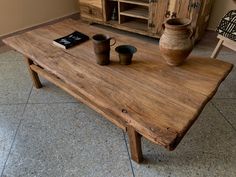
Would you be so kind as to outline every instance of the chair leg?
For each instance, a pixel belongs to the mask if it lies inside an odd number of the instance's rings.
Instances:
[[[213,52],[211,56],[211,58],[216,58],[219,53],[219,52],[222,47],[222,45],[224,41],[221,39],[220,39]]]

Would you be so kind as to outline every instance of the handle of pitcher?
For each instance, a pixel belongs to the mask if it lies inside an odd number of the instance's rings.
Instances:
[[[113,43],[109,45],[112,46],[116,44],[116,39],[113,37],[111,37],[110,40],[113,40]]]

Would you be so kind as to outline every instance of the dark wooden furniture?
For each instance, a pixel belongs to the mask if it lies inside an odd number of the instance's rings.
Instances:
[[[138,162],[142,162],[141,141],[142,136],[155,143],[163,146],[173,151],[195,121],[207,102],[212,98],[221,82],[222,82],[232,69],[233,65],[225,62],[208,58],[190,57],[185,64],[179,67],[172,67],[168,66],[158,52],[158,45],[151,44],[135,38],[117,34],[73,20],[69,19],[58,23],[5,39],[5,43],[24,55],[35,87],[40,89],[41,85],[38,75],[42,76],[64,90],[102,115],[116,125],[128,133],[130,144],[132,159]],[[127,66],[119,65],[118,60],[118,56],[114,49],[111,50],[111,64],[107,66],[101,66],[96,64],[91,40],[73,48],[68,50],[61,49],[51,43],[55,39],[73,32],[75,29],[90,36],[96,33],[105,33],[117,39],[117,45],[123,44],[128,41],[132,44],[137,47],[138,51],[134,56],[132,64]]]
[[[120,29],[138,33],[141,34],[159,38],[163,32],[162,25],[166,19],[171,18],[188,18],[192,20],[192,27],[195,31],[195,35],[193,39],[198,40],[202,37],[207,26],[210,15],[211,8],[214,0],[78,0],[82,19],[92,22],[99,23],[110,26]],[[117,19],[112,19],[112,16],[114,9],[117,14]]]

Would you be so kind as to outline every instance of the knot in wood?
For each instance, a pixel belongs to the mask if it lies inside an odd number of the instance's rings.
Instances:
[[[125,109],[122,109],[122,113],[127,113],[129,112]]]

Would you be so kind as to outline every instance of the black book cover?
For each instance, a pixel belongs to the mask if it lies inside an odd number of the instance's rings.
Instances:
[[[60,38],[53,41],[53,44],[59,47],[66,49],[73,47],[86,41],[90,39],[89,38],[88,36],[77,31],[74,32],[66,36]]]

